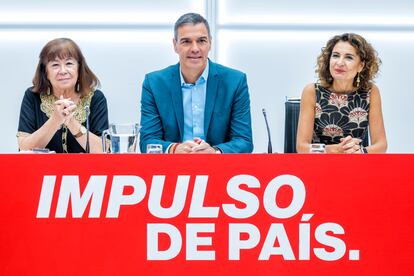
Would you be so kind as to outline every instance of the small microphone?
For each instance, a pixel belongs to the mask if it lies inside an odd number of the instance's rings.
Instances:
[[[88,105],[85,106],[86,120],[86,144],[85,151],[86,153],[90,153],[89,134],[89,128],[90,130],[89,122],[89,118],[90,110]]]
[[[262,111],[266,125],[267,132],[268,136],[268,153],[272,153],[273,152],[272,149],[271,137],[270,130],[266,114],[266,111],[264,107],[262,110]]]

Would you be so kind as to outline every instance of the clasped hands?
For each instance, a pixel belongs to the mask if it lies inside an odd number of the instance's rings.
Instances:
[[[216,150],[206,142],[203,140],[199,138],[194,138],[194,140],[192,141],[186,141],[177,145],[174,150],[174,153],[182,153],[197,154],[212,153],[216,153]]]
[[[347,137],[343,138],[340,139],[340,142],[337,146],[338,153],[354,154],[358,154],[362,153],[360,142],[361,144],[361,139],[357,138],[354,138],[348,135]]]
[[[54,110],[52,116],[58,121],[59,125],[67,125],[71,122],[74,115],[74,110],[76,109],[76,105],[70,98],[68,99],[64,99],[63,96],[60,96],[59,100],[55,101],[54,104]]]

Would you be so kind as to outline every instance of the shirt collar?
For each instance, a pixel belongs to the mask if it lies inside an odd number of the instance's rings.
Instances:
[[[195,83],[195,85],[197,85],[206,82],[208,77],[209,71],[209,62],[208,60],[205,69],[204,68],[203,72],[199,78]],[[181,69],[180,70],[180,75],[181,87],[185,86],[190,84],[186,83],[182,74]]]

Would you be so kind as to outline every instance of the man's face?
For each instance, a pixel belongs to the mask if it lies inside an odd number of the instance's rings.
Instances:
[[[191,24],[186,24],[178,28],[177,33],[177,40],[174,39],[174,50],[179,56],[181,69],[183,73],[201,74],[206,66],[208,59],[208,54],[210,50],[211,46],[211,40],[208,34],[207,27],[202,23],[193,25]]]

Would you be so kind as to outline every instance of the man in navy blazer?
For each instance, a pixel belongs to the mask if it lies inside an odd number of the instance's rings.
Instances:
[[[249,95],[246,77],[244,73],[212,62],[208,58],[208,53],[211,47],[211,37],[208,23],[200,14],[190,13],[180,17],[175,24],[173,42],[175,51],[179,56],[179,63],[146,75],[143,83],[141,101],[141,127],[140,146],[141,152],[146,152],[147,144],[161,144],[165,152],[170,153],[250,153],[253,149]]]

